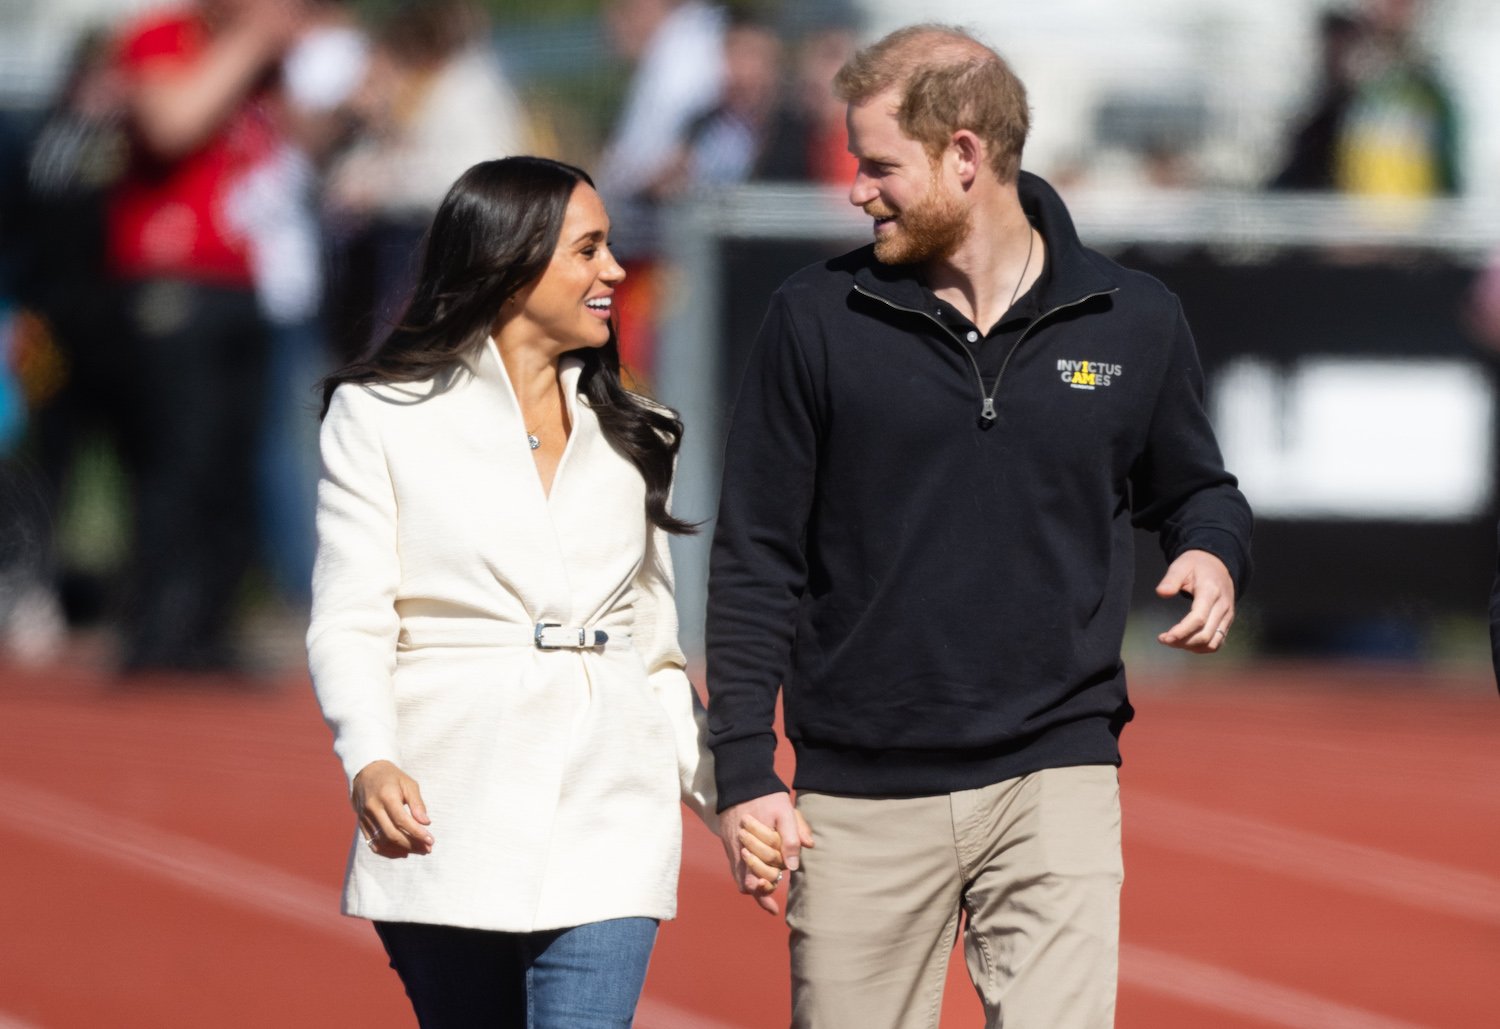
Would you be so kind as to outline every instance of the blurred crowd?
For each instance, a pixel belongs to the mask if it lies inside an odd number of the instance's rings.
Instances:
[[[1462,122],[1458,104],[1426,44],[1433,6],[1430,0],[1335,0],[1316,13],[1310,66],[1278,57],[1293,79],[1305,80],[1306,104],[1294,112],[1267,160],[1265,177],[1234,175],[1235,185],[1259,182],[1273,190],[1330,191],[1352,195],[1395,197],[1441,196],[1459,194]],[[1089,146],[1052,173],[1052,180],[1063,185],[1123,189],[1176,189],[1224,186],[1224,169],[1214,167],[1209,155],[1224,127],[1214,122],[1222,116],[1204,93],[1210,83],[1199,80],[1163,90],[1146,85],[1105,97],[1090,111]],[[1233,70],[1223,70],[1225,80],[1232,80]]]
[[[524,100],[483,9],[467,0],[415,0],[371,6],[333,0],[192,0],[101,27],[81,38],[50,107],[21,132],[0,124],[0,644],[16,659],[49,660],[80,621],[107,625],[121,672],[243,672],[234,628],[248,598],[266,598],[294,613],[306,605],[313,551],[318,379],[359,354],[399,318],[427,222],[449,184],[473,162],[526,151],[579,161],[594,171],[614,221],[614,244],[629,274],[618,303],[622,356],[639,381],[649,381],[660,292],[662,210],[681,196],[758,179],[847,185],[853,171],[831,78],[863,36],[855,3],[718,5],[699,0],[605,0],[597,17],[623,77],[608,125],[589,153],[565,152],[555,113]],[[1453,102],[1415,41],[1416,0],[1369,0],[1327,12],[1320,21],[1321,78],[1308,110],[1287,132],[1286,158],[1269,187],[1412,195],[1456,193],[1459,130]],[[1136,139],[1148,184],[1192,185],[1191,164],[1174,136],[1149,133]],[[120,532],[121,545],[101,558],[65,538],[60,512],[84,510],[74,534]]]
[[[51,106],[23,132],[0,132],[0,295],[4,353],[0,394],[0,628],[11,658],[42,661],[57,655],[74,623],[108,625],[112,659],[123,675],[246,671],[253,662],[236,644],[237,615],[251,597],[301,611],[310,583],[317,462],[317,380],[357,356],[400,317],[427,222],[451,182],[472,163],[516,153],[560,154],[547,116],[522,102],[482,7],[464,0],[419,0],[374,8],[331,0],[195,0],[102,26],[80,39]],[[790,37],[764,16],[690,0],[610,0],[599,17],[627,80],[612,127],[589,160],[616,215],[615,238],[632,274],[621,347],[639,378],[649,377],[661,207],[689,191],[759,178],[846,181],[842,114],[828,83],[856,42],[856,24],[835,4]],[[90,497],[96,511],[82,532],[120,535],[114,553],[81,562],[60,523]]]

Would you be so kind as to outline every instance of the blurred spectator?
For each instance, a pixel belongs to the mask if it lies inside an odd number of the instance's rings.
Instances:
[[[719,103],[724,77],[725,13],[698,0],[611,0],[605,11],[610,35],[618,51],[635,65],[624,105],[600,160],[601,190],[609,200],[622,250],[654,253],[656,225],[651,208],[664,191],[670,193],[677,184],[675,158],[693,120]]]
[[[524,113],[490,43],[487,17],[467,0],[423,0],[401,4],[380,27],[365,81],[353,104],[364,122],[361,137],[330,171],[327,200],[336,233],[334,324],[337,363],[345,363],[362,353],[374,336],[383,336],[404,304],[413,282],[418,244],[448,186],[473,164],[531,150]]]
[[[36,538],[37,527],[45,522],[45,515],[39,515],[35,489],[23,463],[14,455],[26,423],[27,405],[23,391],[16,316],[11,302],[15,284],[11,271],[18,263],[10,245],[0,255],[0,649],[19,657],[42,659],[49,656],[50,640],[31,654],[25,646],[33,635],[27,623],[27,606],[35,596],[47,597],[39,560],[42,550]],[[24,145],[20,133],[10,119],[0,117],[0,241],[12,244],[14,203],[22,173]],[[54,641],[61,633],[55,630],[47,635]]]
[[[1291,139],[1285,164],[1269,183],[1275,189],[1335,190],[1356,195],[1426,196],[1458,193],[1458,118],[1449,94],[1416,41],[1421,0],[1367,0],[1360,15],[1332,9],[1321,15],[1319,26],[1320,77],[1312,108]]]
[[[270,328],[266,403],[257,472],[264,559],[283,598],[300,607],[308,604],[315,543],[313,519],[318,470],[315,384],[330,370],[321,316],[323,284],[319,165],[346,134],[346,105],[366,76],[370,47],[341,0],[316,0],[308,4],[303,26],[283,59],[281,81],[271,109],[280,129],[277,147],[236,185],[228,208],[231,219],[247,240],[259,303]]]
[[[29,447],[37,475],[11,474],[12,513],[26,515],[28,524],[12,528],[33,549],[9,627],[11,650],[26,659],[42,660],[61,645],[66,626],[60,601],[62,575],[53,535],[65,484],[84,444],[102,430],[121,443],[128,408],[120,385],[128,372],[127,349],[113,344],[120,320],[117,292],[109,286],[106,268],[106,209],[109,192],[124,171],[127,156],[122,89],[106,34],[86,34],[75,50],[57,96],[28,148],[16,212],[6,235],[15,256],[17,312],[10,341],[20,393],[30,414]]]
[[[44,661],[56,655],[66,630],[47,579],[45,531],[47,519],[44,492],[25,463],[14,456],[25,422],[25,403],[17,368],[17,338],[8,304],[0,296],[0,652],[29,664]]]
[[[782,42],[771,26],[748,14],[736,13],[730,17],[723,40],[724,70],[720,103],[690,122],[676,160],[658,179],[657,196],[663,199],[681,191],[701,186],[726,186],[746,181],[757,174],[777,104],[782,76]]]
[[[1447,91],[1416,40],[1417,21],[1423,9],[1422,0],[1366,0],[1367,43],[1356,91],[1343,118],[1338,141],[1335,181],[1338,189],[1353,194],[1396,196],[1424,196],[1459,192],[1457,113]]]
[[[113,307],[100,307],[98,284],[106,278],[106,205],[109,190],[123,174],[128,155],[121,79],[106,35],[86,35],[78,45],[58,93],[27,153],[25,185],[14,242],[20,247],[19,296],[26,306],[48,322],[52,332],[71,348],[93,343],[116,320]]]
[[[776,114],[755,177],[770,180],[809,181],[846,188],[853,179],[857,163],[848,150],[845,120],[846,105],[833,94],[832,78],[859,46],[855,29],[845,24],[822,25],[809,31],[798,44],[792,91]]]
[[[129,404],[128,453],[136,483],[133,591],[125,615],[124,667],[127,672],[152,669],[229,670],[238,666],[229,637],[239,585],[255,550],[254,456],[262,412],[267,343],[264,323],[255,297],[249,244],[229,215],[229,199],[244,177],[276,151],[277,139],[267,100],[282,54],[301,26],[302,5],[291,0],[203,0],[175,11],[148,16],[127,30],[118,49],[133,149],[128,169],[112,193],[109,248],[112,267],[125,285],[123,337],[131,373],[117,385]]]
[[[723,49],[725,12],[696,0],[610,0],[605,11],[610,36],[618,52],[635,66],[620,115],[599,162],[598,185],[611,213],[614,250],[629,274],[617,291],[615,306],[622,362],[634,372],[649,374],[656,303],[655,263],[660,243],[657,205],[680,183],[679,157],[692,121],[718,104],[724,75]]]
[[[1269,183],[1272,189],[1307,190],[1326,190],[1334,188],[1337,143],[1346,112],[1355,95],[1357,80],[1356,63],[1365,39],[1365,27],[1359,19],[1342,11],[1328,10],[1321,15],[1319,23],[1319,76],[1312,108],[1293,134],[1285,164]]]

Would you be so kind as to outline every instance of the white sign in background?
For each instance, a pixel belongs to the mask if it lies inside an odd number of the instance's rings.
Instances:
[[[1392,520],[1433,522],[1470,520],[1488,511],[1494,478],[1494,398],[1491,383],[1479,365],[1459,360],[1307,358],[1285,366],[1257,358],[1239,358],[1222,367],[1211,384],[1211,411],[1228,467],[1235,473],[1258,516],[1288,519]]]

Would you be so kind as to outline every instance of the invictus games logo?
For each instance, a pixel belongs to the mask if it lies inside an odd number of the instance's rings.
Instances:
[[[1092,361],[1082,361],[1058,359],[1057,369],[1063,382],[1076,389],[1092,390],[1111,386],[1114,379],[1122,374],[1122,366],[1117,364],[1108,364]]]

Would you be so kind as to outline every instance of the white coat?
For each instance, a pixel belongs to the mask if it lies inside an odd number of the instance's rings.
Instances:
[[[314,687],[348,779],[374,759],[392,760],[417,781],[432,820],[433,852],[397,860],[380,857],[353,839],[344,893],[344,913],[379,920],[412,921],[507,931],[537,931],[626,916],[673,917],[680,855],[680,798],[713,825],[713,778],[704,718],[678,648],[667,540],[644,516],[644,483],[634,466],[610,445],[577,388],[582,362],[565,356],[559,368],[573,428],[549,495],[544,495],[512,387],[493,341],[452,373],[419,385],[339,386],[322,426],[317,558],[308,649]],[[539,621],[602,630],[610,637],[602,650],[538,650],[533,641]]]

